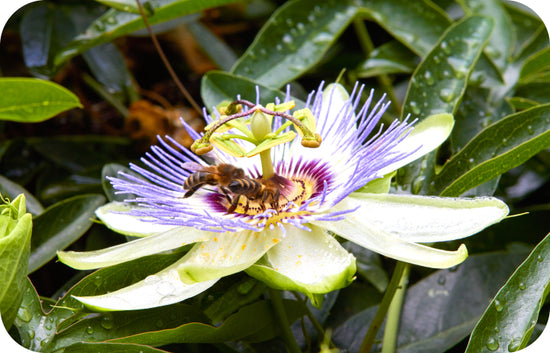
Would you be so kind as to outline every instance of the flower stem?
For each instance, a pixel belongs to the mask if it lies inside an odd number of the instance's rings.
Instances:
[[[282,331],[282,337],[285,342],[288,349],[290,353],[302,353],[293,335],[292,334],[285,310],[281,294],[279,290],[268,288],[269,295],[273,308],[276,317],[279,322],[279,325]]]
[[[398,290],[402,277],[407,270],[406,269],[409,265],[402,262],[397,262],[396,266],[392,275],[392,277],[380,304],[376,314],[364,338],[359,353],[369,353],[373,345],[378,332],[383,323],[384,319],[396,292]]]
[[[400,279],[399,285],[394,296],[389,308],[386,320],[386,323],[383,338],[382,353],[392,353],[396,352],[399,323],[402,307],[404,296],[406,291],[406,287],[409,279],[410,269],[410,264],[405,263],[405,267]]]

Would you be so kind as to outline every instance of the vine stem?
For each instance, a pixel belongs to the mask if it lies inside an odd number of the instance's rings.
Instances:
[[[269,295],[273,308],[276,317],[279,322],[279,325],[282,331],[282,337],[285,342],[288,349],[290,353],[302,353],[291,331],[287,316],[285,311],[281,293],[279,290],[268,288]]]
[[[403,302],[410,273],[410,264],[405,263],[405,267],[400,279],[398,287],[389,308],[386,320],[386,323],[383,338],[382,353],[394,353],[396,350],[399,325]]]
[[[409,264],[398,261],[394,270],[392,277],[372,322],[363,340],[359,353],[369,353],[374,343],[377,334],[383,323],[390,306],[401,282],[402,278],[410,265]]]
[[[187,90],[177,76],[173,68],[164,53],[157,39],[150,26],[149,22],[141,4],[139,0],[136,0],[137,5],[141,16],[144,22],[148,32],[159,55],[170,75],[176,84],[187,100],[196,111],[202,116],[202,111],[200,107]]]

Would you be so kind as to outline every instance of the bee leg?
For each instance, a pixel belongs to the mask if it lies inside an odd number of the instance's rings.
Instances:
[[[227,213],[233,213],[237,207],[239,203],[239,200],[241,195],[236,195],[231,202],[231,204],[227,211]]]
[[[206,184],[204,183],[200,183],[198,184],[197,184],[192,187],[184,194],[183,198],[187,198],[191,196],[199,189]]]
[[[232,203],[232,200],[230,196],[229,195],[230,190],[228,190],[228,189],[224,187],[221,187],[219,188],[225,196],[228,202],[231,203]]]
[[[278,189],[272,194],[271,194],[273,202],[274,207],[277,211],[279,208],[279,202],[280,192]]]

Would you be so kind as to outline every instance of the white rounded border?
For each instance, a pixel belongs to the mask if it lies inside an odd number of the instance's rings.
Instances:
[[[13,14],[19,9],[28,3],[35,2],[35,0],[11,0],[9,1],[1,1],[0,6],[0,33],[2,33],[6,23]],[[550,4],[548,1],[540,0],[515,0],[515,2],[525,5],[535,12],[541,19],[545,25],[546,29],[550,28]],[[18,345],[9,335],[1,322],[0,323],[0,346],[8,352],[20,353],[21,352],[25,353],[32,352]],[[546,328],[536,341],[519,352],[526,353],[537,353],[547,351],[550,341],[550,329]]]

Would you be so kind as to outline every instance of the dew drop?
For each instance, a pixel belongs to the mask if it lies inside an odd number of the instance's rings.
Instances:
[[[413,183],[412,184],[412,191],[414,194],[418,194],[420,191],[422,187],[425,180],[425,176],[421,175],[414,179]]]
[[[257,57],[254,51],[250,51],[248,54],[248,58],[253,61],[257,61]]]
[[[319,44],[326,43],[331,41],[332,37],[329,33],[325,32],[321,32],[318,34],[312,39],[313,43]]]
[[[420,114],[420,109],[415,101],[410,101],[409,104],[409,106],[413,114],[416,115]]]
[[[494,332],[497,333],[499,333],[500,330],[499,327],[495,326],[494,328]]]
[[[25,322],[29,322],[32,318],[32,316],[26,308],[22,308],[22,306],[18,311],[17,317],[21,320]]]
[[[163,282],[159,283],[156,289],[159,294],[163,296],[165,296],[173,293],[174,291],[174,287],[170,282],[166,281],[161,281]]]
[[[467,161],[471,164],[474,164],[475,163],[475,159],[473,158],[471,158]]]
[[[440,98],[445,102],[450,103],[455,97],[455,96],[454,92],[450,89],[442,89],[440,92]]]
[[[450,53],[451,52],[449,47],[446,41],[442,41],[440,45],[440,47],[445,54],[449,55]]]
[[[544,259],[542,255],[538,255],[537,257],[537,261],[539,262],[543,262]]]
[[[503,309],[503,304],[497,299],[494,300],[495,309],[497,312],[501,312]]]
[[[441,285],[445,285],[446,281],[446,280],[445,276],[441,275],[440,275],[437,280],[438,284]]]
[[[101,277],[101,276],[98,275],[94,277],[93,282],[96,287],[100,287],[101,286],[103,281]]]
[[[289,44],[292,43],[293,39],[292,39],[291,35],[287,34],[285,34],[282,39],[283,43]]]
[[[527,128],[528,133],[532,135],[534,132],[534,130],[532,126],[530,125],[528,125]]]
[[[297,23],[296,27],[299,32],[302,33],[303,33],[305,29],[305,25],[303,23],[299,22],[300,23]]]
[[[155,324],[157,326],[155,327],[161,328],[165,325],[164,324],[163,320],[159,319],[160,320],[157,320]]]
[[[513,352],[518,351],[521,346],[521,338],[513,338],[507,348],[509,352]]]
[[[144,279],[144,283],[148,284],[152,284],[158,282],[160,280],[159,276],[155,275],[149,275]]]
[[[292,19],[291,18],[287,18],[286,21],[286,22],[288,26],[293,26],[293,24],[294,24]]]
[[[93,334],[94,330],[91,326],[89,326],[86,328],[86,332],[89,334]]]
[[[105,24],[101,21],[99,21],[94,24],[94,28],[98,31],[103,31],[105,28]]]
[[[434,78],[431,73],[430,71],[426,71],[424,74],[425,81],[427,85],[432,86],[435,82]]]
[[[114,326],[112,318],[112,316],[108,314],[109,315],[104,316],[101,321],[101,325],[104,329],[109,330]]]
[[[526,287],[525,283],[521,282],[519,284],[519,289],[521,290],[525,290],[526,288]]]
[[[491,337],[487,340],[486,345],[487,349],[488,349],[491,351],[496,351],[499,347],[499,343],[495,338]]]
[[[315,20],[315,16],[313,14],[309,14],[307,18],[309,22],[314,22]]]
[[[108,17],[106,20],[107,23],[113,25],[117,24],[117,21],[115,17]]]
[[[281,44],[277,44],[275,48],[276,48],[277,51],[282,52],[283,50],[283,48]]]
[[[508,141],[506,138],[503,138],[502,141],[502,145],[505,146],[507,145]]]
[[[47,324],[44,326],[46,329],[47,330],[51,330],[52,329],[52,325],[51,324]]]
[[[31,340],[34,339],[35,335],[35,331],[34,330],[30,330],[28,333],[29,337]]]

